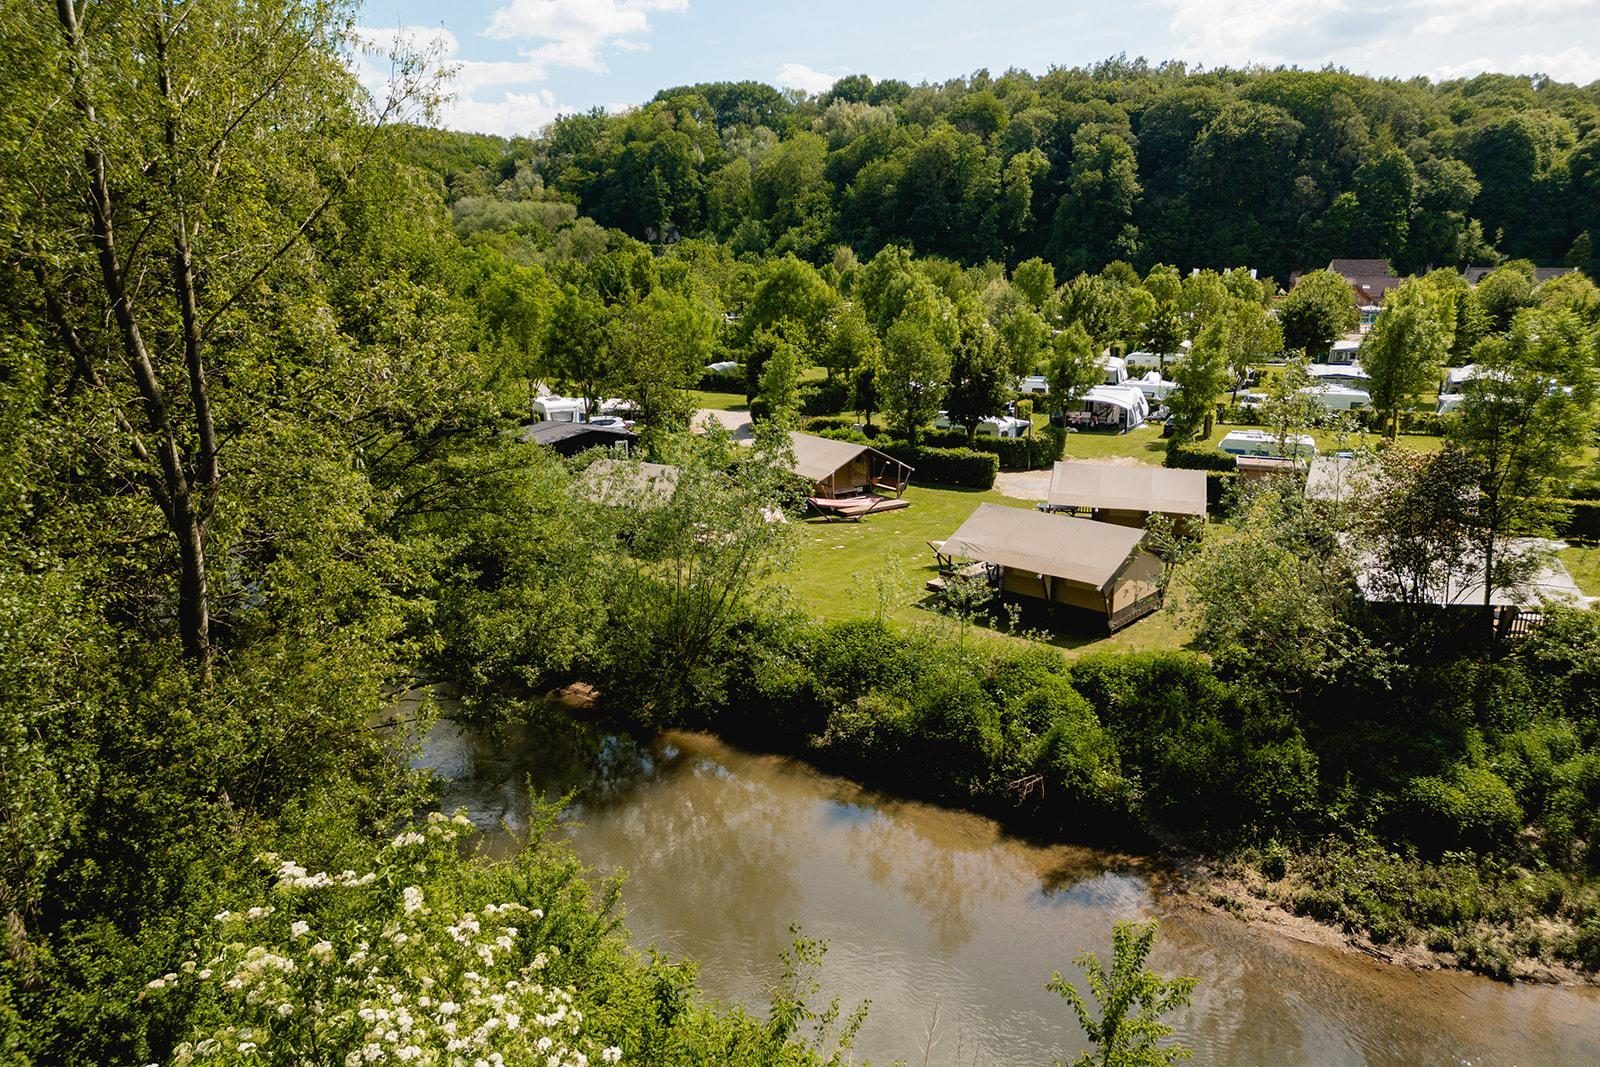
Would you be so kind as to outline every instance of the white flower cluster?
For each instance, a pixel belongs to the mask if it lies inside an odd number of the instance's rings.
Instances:
[[[378,872],[311,873],[294,862],[265,855],[281,904],[218,913],[219,945],[204,965],[195,959],[148,983],[147,996],[188,981],[220,991],[222,1021],[174,1049],[174,1064],[234,1063],[290,1048],[315,1048],[350,1067],[389,1063],[484,1067],[584,1067],[622,1062],[622,1049],[587,1040],[572,988],[536,980],[561,954],[560,946],[543,942],[514,923],[541,923],[545,911],[511,900],[457,913],[439,903],[426,907],[418,874],[438,877],[462,862],[451,843],[471,820],[434,814],[423,830],[402,832],[388,845]]]

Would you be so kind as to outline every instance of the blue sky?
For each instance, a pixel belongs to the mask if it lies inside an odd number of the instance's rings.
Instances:
[[[1053,64],[1075,66],[1120,53],[1206,65],[1285,64],[1315,68],[1330,64],[1377,75],[1450,77],[1490,70],[1536,73],[1581,83],[1600,80],[1600,0],[1123,0],[987,0],[747,2],[724,0],[457,0],[445,5],[414,0],[373,0],[360,12],[364,37],[378,45],[393,41],[399,28],[410,40],[432,42],[456,69],[453,98],[439,114],[444,126],[507,134],[534,132],[557,114],[597,106],[617,108],[646,101],[661,87],[700,81],[754,79],[816,92],[846,72],[933,82],[986,67],[996,73],[1013,66],[1041,73]],[[385,64],[371,57],[358,65],[368,85],[381,86]]]

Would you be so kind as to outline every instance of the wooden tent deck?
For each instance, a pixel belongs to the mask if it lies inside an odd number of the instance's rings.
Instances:
[[[817,513],[829,521],[858,521],[867,515],[910,507],[910,501],[901,498],[893,499],[870,495],[837,498],[815,497],[806,498],[808,505]]]

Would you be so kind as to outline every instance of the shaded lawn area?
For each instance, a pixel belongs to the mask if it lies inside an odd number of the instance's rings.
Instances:
[[[1600,596],[1600,545],[1572,545],[1559,551],[1558,555],[1584,594],[1590,596]]]
[[[904,496],[912,505],[906,509],[869,516],[857,524],[809,519],[799,525],[797,558],[784,580],[800,608],[817,618],[826,620],[871,617],[882,607],[886,617],[905,626],[944,620],[933,608],[925,583],[937,573],[928,540],[944,540],[983,502],[1026,508],[1034,505],[990,491],[913,485]],[[1073,652],[1106,649],[1150,649],[1182,646],[1189,638],[1166,609],[1139,621],[1108,638],[1093,618],[1079,618],[1062,608],[1053,618],[1042,604],[1023,612],[1023,627],[1049,630],[1049,643]],[[978,626],[973,631],[1001,640],[1016,639]]]

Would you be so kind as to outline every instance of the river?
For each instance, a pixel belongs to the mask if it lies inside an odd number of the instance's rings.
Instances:
[[[886,797],[786,758],[744,752],[703,734],[667,733],[646,746],[555,716],[543,726],[475,732],[441,721],[426,738],[417,760],[442,776],[446,810],[464,807],[499,850],[513,848],[528,815],[528,781],[548,796],[575,795],[560,824],[576,853],[599,873],[625,872],[626,922],[635,944],[699,961],[702,986],[711,997],[763,1013],[794,923],[830,944],[821,978],[825,996],[872,1003],[855,1052],[876,1063],[1020,1065],[1053,1063],[1083,1046],[1069,1008],[1044,986],[1057,968],[1084,988],[1072,960],[1087,948],[1108,959],[1111,923],[1122,918],[1158,918],[1162,933],[1151,966],[1200,978],[1192,1006],[1170,1019],[1200,1065],[1600,1065],[1600,990],[1505,984],[1455,973],[1418,973],[1215,914],[1162,892],[1162,872],[1149,861],[1088,848],[1022,842],[986,818]]]

